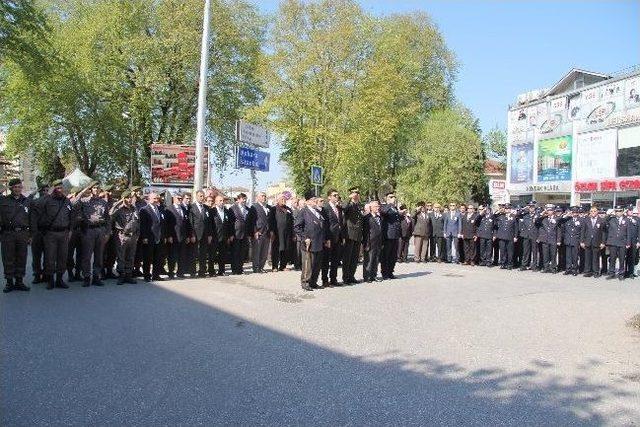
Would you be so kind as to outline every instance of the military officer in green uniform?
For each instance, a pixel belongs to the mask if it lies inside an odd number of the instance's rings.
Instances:
[[[31,237],[30,227],[33,219],[30,210],[31,201],[22,195],[23,186],[20,179],[15,178],[9,181],[10,194],[6,196],[0,196],[0,249],[6,282],[3,292],[7,293],[14,290],[29,291],[29,287],[24,284],[23,280],[25,273],[28,247]]]

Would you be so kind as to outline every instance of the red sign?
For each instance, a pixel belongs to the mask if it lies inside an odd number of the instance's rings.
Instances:
[[[181,186],[193,186],[195,165],[195,145],[161,144],[151,144],[151,178],[152,184],[172,185]],[[203,171],[206,177],[207,172],[208,158],[208,150],[205,146],[203,167]]]
[[[640,177],[634,177],[632,178],[613,179],[598,181],[577,181],[574,185],[575,191],[580,192],[598,192],[621,191],[629,191],[640,190]]]

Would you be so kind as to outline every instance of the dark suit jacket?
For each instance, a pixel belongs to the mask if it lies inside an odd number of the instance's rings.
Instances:
[[[159,208],[158,211],[160,216],[156,215],[150,204],[140,210],[140,239],[147,239],[151,243],[160,243],[164,236],[166,216]]]
[[[207,206],[202,204],[202,213],[195,202],[190,206],[190,213],[189,217],[191,226],[194,234],[198,240],[202,240],[203,238],[207,238],[212,235],[212,225],[210,216],[209,211]]]
[[[166,221],[167,237],[172,237],[175,241],[182,242],[187,238],[187,224],[189,219],[184,209],[180,205],[177,209],[173,204],[165,209],[166,217]]]
[[[382,218],[378,217],[379,219],[379,223],[372,214],[367,214],[363,219],[363,244],[366,250],[379,249],[382,243]]]
[[[220,214],[217,207],[211,208],[210,213],[213,224],[214,235],[214,239],[218,242],[226,241],[230,237],[234,235],[234,231],[233,227],[235,220],[232,213],[229,209],[222,206],[223,216],[224,220],[220,219]]]
[[[401,215],[401,220],[400,224],[401,232],[401,238],[406,239],[406,240],[410,239],[413,233],[414,228],[414,224],[413,219],[410,215],[406,214],[405,216]]]
[[[326,222],[322,215],[318,213],[318,217],[312,212],[310,207],[307,207],[301,211],[295,221],[294,229],[297,236],[302,243],[302,249],[306,251],[306,247],[304,242],[308,237],[311,241],[309,252],[321,252],[324,247],[324,243],[327,239],[328,233],[326,229]]]
[[[383,235],[385,239],[399,239],[401,236],[401,227],[400,223],[402,218],[401,217],[398,210],[395,206],[388,204],[383,204],[380,208],[380,214],[382,218],[382,229]]]
[[[350,201],[344,206],[343,212],[345,220],[346,232],[346,237],[350,240],[361,242],[363,238],[363,217],[360,204],[355,204]]]
[[[461,233],[464,239],[471,239],[477,235],[476,219],[478,215],[475,211],[470,217],[466,212],[463,216],[462,214],[461,223]]]
[[[238,204],[234,203],[230,210],[233,215],[233,224],[234,238],[237,240],[241,240],[246,238],[247,234],[247,229],[246,216],[248,216],[248,208],[244,214],[243,214],[242,210]]]
[[[432,225],[433,237],[444,237],[444,217],[442,212],[438,213],[439,217],[436,217],[436,212],[430,212],[430,218]]]
[[[346,233],[343,209],[341,206],[337,205],[338,214],[337,216],[329,203],[326,203],[322,210],[324,216],[328,222],[329,236],[332,244],[336,243],[340,241],[344,238]]]
[[[270,210],[270,206],[266,204],[262,208],[258,203],[254,203],[249,210],[247,217],[247,228],[252,238],[257,231],[264,235],[268,234],[270,230],[270,221],[269,214]],[[267,211],[266,213],[264,208],[266,207]]]
[[[621,223],[616,216],[612,216],[607,219],[607,230],[606,245],[610,246],[623,247],[632,244],[631,237],[631,224],[629,219],[625,217],[622,217]]]
[[[606,229],[605,219],[596,216],[595,227],[592,223],[591,217],[583,218],[583,223],[584,225],[582,229],[581,243],[584,243],[586,247],[598,247],[605,242],[606,232],[605,227]]]

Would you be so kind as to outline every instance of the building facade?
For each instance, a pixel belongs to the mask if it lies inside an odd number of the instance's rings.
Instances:
[[[531,200],[539,202],[604,207],[635,204],[640,200],[640,68],[636,68],[614,76],[573,69],[550,89],[530,92],[519,96],[516,105],[508,108],[507,194],[512,203],[525,203]]]

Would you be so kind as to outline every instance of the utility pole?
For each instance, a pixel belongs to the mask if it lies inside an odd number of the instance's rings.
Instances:
[[[203,185],[204,139],[206,127],[206,106],[207,84],[207,77],[209,57],[209,48],[210,18],[211,0],[205,0],[203,24],[199,86],[198,100],[197,121],[196,150],[195,149],[196,158],[194,172],[194,192],[202,189]]]

